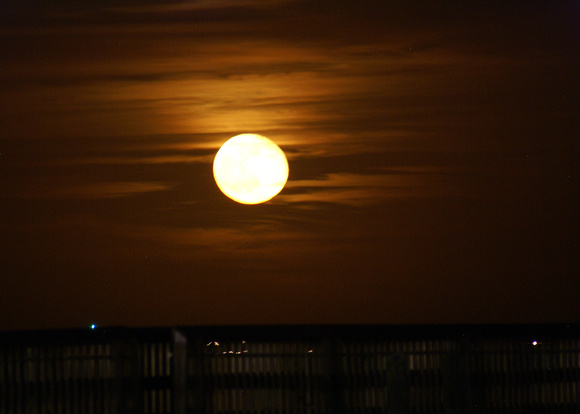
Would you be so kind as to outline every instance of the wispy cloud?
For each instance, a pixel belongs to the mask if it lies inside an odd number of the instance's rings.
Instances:
[[[343,204],[355,206],[361,206],[382,203],[389,199],[428,197],[448,195],[455,191],[443,172],[430,168],[426,169],[418,168],[408,168],[404,170],[393,170],[389,173],[377,174],[333,173],[314,179],[289,181],[285,187],[290,191],[280,194],[274,201],[278,203],[310,203],[314,202]]]
[[[66,162],[62,164],[81,164],[114,165],[141,165],[153,164],[202,163],[209,163],[213,162],[214,155],[201,155],[197,156],[193,155],[159,155],[155,156],[120,156],[100,157],[80,158]]]
[[[68,184],[62,183],[58,184],[53,182],[52,184],[46,185],[46,183],[30,183],[12,191],[5,192],[2,198],[35,199],[107,199],[128,197],[140,194],[162,191],[172,188],[172,186],[166,183],[150,182],[103,182],[88,184]]]
[[[301,0],[182,0],[180,1],[172,1],[161,4],[139,4],[132,6],[111,7],[106,9],[114,12],[127,13],[149,13],[156,14],[166,12],[180,12],[196,10],[207,10],[231,8],[242,8],[246,7],[257,8],[266,8],[287,3],[297,2]]]
[[[172,187],[164,183],[148,182],[105,182],[88,185],[82,185],[61,190],[61,196],[67,197],[65,196],[84,198],[115,198],[124,197],[144,193],[163,191]],[[58,196],[58,192],[54,193]]]

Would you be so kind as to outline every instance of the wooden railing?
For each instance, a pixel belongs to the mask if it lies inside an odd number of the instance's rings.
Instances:
[[[499,325],[495,326],[291,326],[195,327],[139,329],[114,328],[0,333],[0,414],[56,413],[122,414],[141,413],[221,413],[297,413],[361,413],[580,413],[580,325]]]

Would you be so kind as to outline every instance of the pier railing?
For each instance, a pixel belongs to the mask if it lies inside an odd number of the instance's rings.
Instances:
[[[93,414],[169,413],[246,414],[287,413],[369,414],[375,413],[580,413],[580,325],[563,325],[363,326],[275,326],[140,328],[108,328],[0,333],[0,413],[12,414],[37,413],[85,413]]]

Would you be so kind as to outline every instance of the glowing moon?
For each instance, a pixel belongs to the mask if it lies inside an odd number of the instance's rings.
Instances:
[[[263,136],[255,134],[242,134],[234,137],[225,142],[216,154],[213,165],[213,174],[219,188],[226,196],[237,202],[244,204],[255,204],[262,203],[271,199],[279,193],[285,185],[288,178],[289,168],[285,154],[274,142]]]

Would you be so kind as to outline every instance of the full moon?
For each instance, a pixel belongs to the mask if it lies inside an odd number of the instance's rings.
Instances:
[[[226,196],[237,202],[244,204],[258,204],[270,200],[282,190],[288,178],[289,168],[285,154],[274,142],[263,136],[255,134],[242,134],[233,137],[224,143],[216,154],[213,165],[213,172],[217,185]]]

